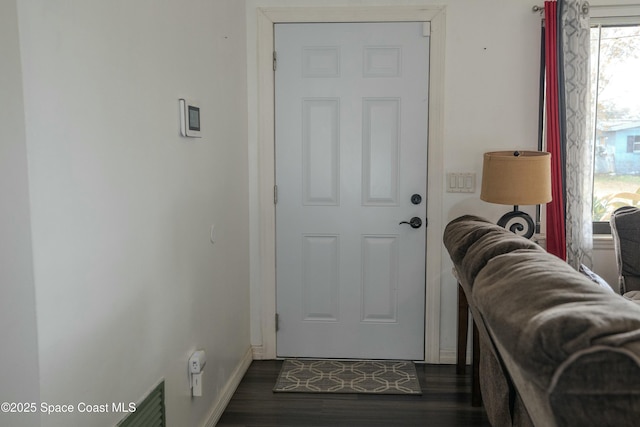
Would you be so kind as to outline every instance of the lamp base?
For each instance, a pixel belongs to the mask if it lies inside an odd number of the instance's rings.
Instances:
[[[518,210],[517,206],[514,206],[514,210],[502,216],[497,223],[498,225],[508,229],[512,232],[528,239],[532,237],[535,231],[535,225],[533,219],[526,213]]]

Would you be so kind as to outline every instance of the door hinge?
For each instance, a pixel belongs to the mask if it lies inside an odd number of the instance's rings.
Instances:
[[[277,52],[275,51],[273,51],[273,71],[276,71],[277,67]]]
[[[276,333],[279,329],[279,314],[277,313],[275,313],[275,327]]]
[[[278,186],[276,185],[274,185],[274,205],[277,204],[278,200]]]

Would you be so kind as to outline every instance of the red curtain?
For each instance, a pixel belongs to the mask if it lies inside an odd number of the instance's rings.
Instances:
[[[552,192],[552,201],[546,205],[546,218],[547,251],[566,261],[566,240],[565,225],[562,153],[560,131],[558,70],[557,21],[557,5],[555,1],[545,1],[544,5],[545,21],[545,61],[546,93],[546,133],[547,149],[551,154]]]

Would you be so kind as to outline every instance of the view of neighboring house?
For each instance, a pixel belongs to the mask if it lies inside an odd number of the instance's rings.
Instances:
[[[595,158],[595,174],[601,174],[633,175],[640,173],[638,158],[640,157],[640,121],[619,122],[613,123],[600,122],[597,131],[597,140]]]

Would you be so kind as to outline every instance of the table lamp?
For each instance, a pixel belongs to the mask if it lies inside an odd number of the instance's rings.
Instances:
[[[514,209],[501,217],[497,224],[505,228],[509,225],[509,230],[528,238],[533,236],[535,228],[532,218],[526,213],[518,210],[518,205],[534,205],[546,203],[552,200],[551,191],[550,153],[537,151],[497,151],[484,154],[482,183],[480,198],[485,201],[498,204],[513,205]]]

